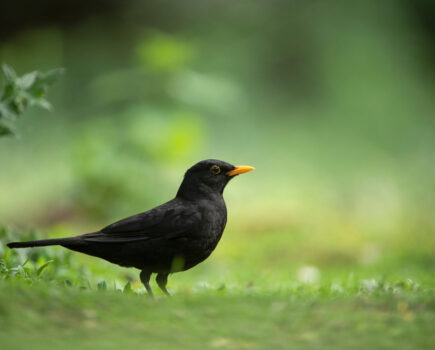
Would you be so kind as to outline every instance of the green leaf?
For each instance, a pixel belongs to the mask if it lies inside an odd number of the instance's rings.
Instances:
[[[34,71],[35,72],[28,73],[21,77],[16,79],[16,85],[23,89],[27,89],[29,88],[34,84],[37,77],[38,76],[38,72]]]
[[[40,73],[39,77],[44,83],[45,84],[49,86],[56,82],[64,73],[65,71],[66,70],[62,68],[58,68],[49,71],[45,73]]]
[[[97,284],[97,289],[100,290],[105,290],[107,289],[107,285],[105,280],[102,281]]]
[[[14,122],[16,119],[16,115],[10,109],[7,105],[0,103],[0,123],[2,119],[3,118],[9,120],[10,122]]]
[[[123,291],[124,293],[128,293],[132,292],[131,284],[130,282],[126,282],[128,283],[124,286]]]
[[[30,101],[32,106],[37,106],[44,109],[49,110],[53,109],[52,108],[52,106],[46,99],[40,98],[38,99],[33,99]]]
[[[8,82],[10,82],[14,81],[17,77],[16,72],[12,69],[13,68],[7,65],[8,64],[3,63],[2,65],[2,69],[5,77]]]
[[[24,112],[27,107],[32,106],[37,106],[48,110],[51,109],[51,104],[44,98],[48,87],[58,80],[63,73],[65,69],[54,69],[44,73],[36,71],[28,73],[18,78],[13,69],[4,63],[2,67],[6,79],[6,83],[0,93],[0,136],[3,136],[15,134],[13,125],[18,116]]]
[[[36,272],[37,276],[40,276],[43,271],[48,265],[54,261],[55,260],[49,260],[46,262],[38,268]]]
[[[21,276],[26,277],[27,275],[25,270],[22,265],[18,265],[17,268],[17,274]]]
[[[4,119],[1,119],[0,117],[0,136],[4,136],[13,135],[15,134],[15,130],[13,126],[8,122]]]

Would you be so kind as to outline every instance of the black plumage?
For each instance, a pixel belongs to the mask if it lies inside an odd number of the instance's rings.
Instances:
[[[221,237],[227,221],[227,211],[223,196],[223,191],[228,182],[236,175],[252,170],[252,167],[242,166],[237,167],[222,161],[210,159],[199,162],[189,169],[186,173],[175,198],[153,209],[118,221],[106,227],[99,231],[68,238],[52,239],[33,241],[8,243],[9,248],[18,248],[57,245],[76,251],[104,259],[110,262],[126,267],[134,267],[141,270],[140,278],[150,295],[152,295],[149,279],[152,273],[157,273],[156,281],[161,289],[167,294],[166,284],[169,273],[187,270],[203,261],[213,252]]]

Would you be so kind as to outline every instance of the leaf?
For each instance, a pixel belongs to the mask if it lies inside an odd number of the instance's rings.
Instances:
[[[13,82],[9,82],[4,86],[3,91],[1,95],[0,102],[6,103],[13,99],[18,89]]]
[[[3,105],[0,101],[0,123],[2,119],[3,118],[13,122],[14,121],[16,120],[16,115],[11,111],[9,107],[4,104]],[[7,121],[6,123],[8,123]]]
[[[38,268],[36,272],[37,276],[40,276],[43,271],[50,263],[54,262],[54,260],[49,260],[46,262]]]
[[[23,89],[27,89],[29,88],[34,84],[38,74],[38,72],[34,71],[35,72],[28,73],[21,77],[16,79],[16,85]]]
[[[54,69],[44,73],[36,71],[28,73],[18,78],[13,69],[4,63],[2,66],[3,72],[6,78],[6,83],[0,93],[0,136],[3,136],[15,134],[13,125],[18,116],[24,112],[27,107],[32,106],[37,106],[49,110],[51,109],[51,105],[44,97],[48,87],[58,80],[60,76],[64,73],[64,69]],[[9,118],[9,122],[5,120]]]
[[[32,99],[30,102],[32,106],[37,106],[44,109],[49,110],[53,109],[52,108],[52,106],[46,99],[40,98],[36,99]]]
[[[128,293],[132,292],[131,284],[130,282],[126,282],[128,283],[124,286],[123,291],[124,293]]]
[[[53,84],[54,83],[64,74],[65,70],[64,68],[58,68],[49,71],[45,73],[40,73],[40,78],[44,83],[44,84],[48,85],[48,86]]]
[[[9,82],[13,82],[17,77],[16,72],[12,69],[13,68],[7,65],[8,64],[3,63],[2,65],[2,69],[6,79]]]
[[[5,126],[1,125],[0,126],[0,136],[6,136],[13,135],[14,133],[11,129]]]
[[[25,270],[22,265],[18,265],[17,268],[17,274],[21,276],[26,277],[27,275]]]
[[[55,69],[45,73],[38,72],[35,80],[31,87],[27,90],[34,98],[43,97],[48,87],[58,80],[65,70],[62,69]]]
[[[215,290],[220,291],[225,291],[226,289],[226,285],[223,283]]]
[[[0,136],[14,135],[15,134],[15,130],[12,125],[4,119],[1,119],[0,117]]]
[[[97,289],[100,290],[105,290],[107,289],[107,285],[105,280],[102,281],[97,284]]]

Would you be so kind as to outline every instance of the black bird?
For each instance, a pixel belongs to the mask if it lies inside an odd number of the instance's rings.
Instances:
[[[213,252],[221,237],[227,221],[227,211],[223,196],[223,191],[228,182],[237,175],[253,170],[251,166],[235,166],[219,160],[210,159],[199,162],[187,170],[175,198],[151,210],[125,218],[110,225],[97,232],[89,233],[73,237],[22,242],[12,242],[7,245],[11,248],[18,248],[59,245],[69,249],[104,259],[110,262],[126,267],[134,267],[141,270],[140,278],[150,296],[154,295],[149,282],[152,273],[157,273],[156,281],[160,289],[169,296],[166,286],[169,273],[183,271],[191,268],[203,261]]]

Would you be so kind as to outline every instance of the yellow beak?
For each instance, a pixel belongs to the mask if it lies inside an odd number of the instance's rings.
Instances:
[[[254,170],[256,168],[249,166],[236,166],[234,169],[228,172],[227,173],[228,176],[233,176],[241,174]]]

